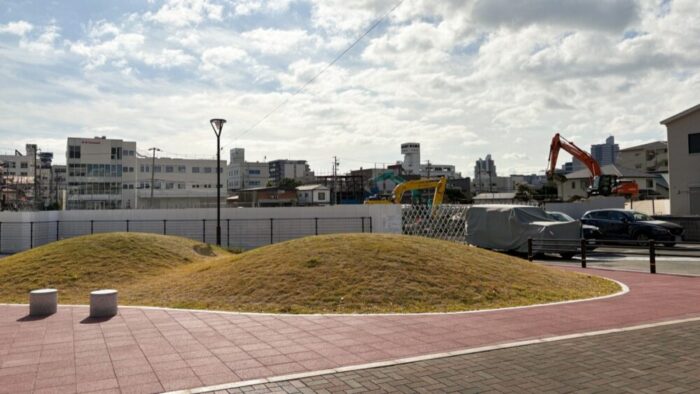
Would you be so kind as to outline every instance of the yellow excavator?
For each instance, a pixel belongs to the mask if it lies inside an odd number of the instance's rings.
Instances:
[[[433,207],[440,205],[443,200],[447,183],[446,177],[442,177],[436,180],[432,179],[410,180],[397,185],[393,190],[391,198],[369,198],[364,201],[364,204],[401,204],[403,195],[408,191],[428,189],[435,189],[432,204]]]

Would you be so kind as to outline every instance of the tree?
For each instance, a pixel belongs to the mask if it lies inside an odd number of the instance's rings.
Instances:
[[[283,190],[290,191],[295,190],[295,188],[303,184],[299,181],[294,179],[287,178],[283,178],[279,183],[278,187]]]
[[[533,191],[528,185],[524,184],[518,184],[517,186],[517,190],[514,199],[517,201],[524,201],[526,202],[531,200],[532,199]]]

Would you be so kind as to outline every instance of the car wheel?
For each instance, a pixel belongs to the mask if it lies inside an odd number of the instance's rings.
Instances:
[[[568,252],[562,252],[564,253],[560,253],[561,258],[567,260],[569,260],[573,258],[575,254],[576,253]]]
[[[643,246],[647,245],[650,239],[646,234],[640,233],[634,238],[638,241],[638,245]]]

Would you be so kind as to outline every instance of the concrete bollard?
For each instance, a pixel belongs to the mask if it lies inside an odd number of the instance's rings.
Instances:
[[[54,314],[57,310],[57,289],[38,289],[30,292],[29,297],[30,310],[29,312],[30,316],[42,316]]]
[[[113,289],[105,289],[91,292],[90,297],[90,318],[111,317],[116,315],[118,311],[117,298],[118,291]]]

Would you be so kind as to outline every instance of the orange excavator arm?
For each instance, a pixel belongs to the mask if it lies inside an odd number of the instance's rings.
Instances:
[[[572,142],[569,141],[562,137],[557,133],[553,138],[550,147],[549,160],[547,174],[548,178],[552,178],[555,172],[560,149],[564,150],[582,162],[588,168],[593,177],[603,175],[599,164],[591,155],[577,146]]]

